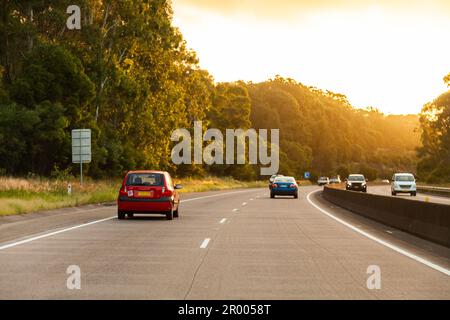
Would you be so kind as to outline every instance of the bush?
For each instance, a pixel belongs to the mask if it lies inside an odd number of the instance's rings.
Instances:
[[[369,180],[376,180],[378,176],[378,172],[376,168],[366,166],[362,166],[360,169],[361,173]]]

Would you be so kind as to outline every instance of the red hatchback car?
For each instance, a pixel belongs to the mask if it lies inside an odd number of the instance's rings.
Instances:
[[[130,171],[125,176],[119,194],[117,202],[118,206],[118,219],[124,219],[126,214],[130,218],[135,213],[149,213],[164,214],[169,221],[179,216],[179,195],[177,191],[183,187],[180,185],[174,185],[171,177],[168,172],[162,171]]]

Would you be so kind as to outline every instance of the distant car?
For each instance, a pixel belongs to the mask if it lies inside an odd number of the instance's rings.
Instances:
[[[367,192],[367,181],[364,176],[365,175],[359,174],[350,174],[346,180],[346,190],[350,190],[357,191]]]
[[[397,173],[393,175],[391,185],[391,193],[394,197],[397,193],[408,193],[412,196],[416,196],[416,183],[414,175],[410,173]]]
[[[318,185],[320,186],[325,185],[330,183],[330,179],[327,177],[320,177],[317,182]]]
[[[291,195],[295,197],[293,198],[298,198],[298,186],[296,181],[294,177],[287,177],[283,176],[281,177],[276,177],[272,185],[270,195],[271,198],[275,198],[275,196],[280,195],[284,196]]]
[[[341,183],[341,180],[339,175],[335,176],[333,176],[330,180],[330,184]]]
[[[273,175],[269,178],[269,182],[272,183],[274,182],[272,181],[274,181],[276,177],[281,177],[284,175],[279,174],[275,174]]]
[[[179,195],[177,191],[183,187],[180,185],[174,185],[171,177],[169,173],[164,171],[130,171],[124,177],[117,201],[118,207],[118,219],[124,219],[126,214],[131,218],[135,214],[164,214],[169,221],[179,216]]]
[[[276,174],[272,175],[269,179],[269,189],[273,188],[272,187],[273,181],[274,183],[275,178],[279,177],[283,177],[283,175],[279,174]]]
[[[384,179],[383,178],[382,183],[386,183],[389,184],[390,183],[389,179]]]

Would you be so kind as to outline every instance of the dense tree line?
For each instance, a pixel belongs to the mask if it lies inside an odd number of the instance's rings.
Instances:
[[[93,132],[93,162],[86,167],[92,177],[119,176],[125,170],[139,168],[156,168],[170,170],[179,175],[201,175],[209,173],[252,179],[258,178],[259,167],[249,165],[189,165],[173,166],[170,156],[173,143],[169,137],[175,128],[192,128],[194,120],[202,120],[204,128],[280,128],[280,172],[298,176],[307,170],[316,175],[346,174],[353,171],[362,171],[370,178],[387,177],[395,170],[414,171],[416,160],[415,148],[419,147],[418,117],[386,115],[373,108],[363,110],[353,108],[343,95],[305,86],[293,80],[277,77],[262,83],[215,83],[207,71],[200,69],[195,53],[188,49],[179,30],[172,25],[172,10],[169,0],[127,0],[119,1],[97,0],[78,0],[82,15],[80,31],[66,29],[67,8],[73,1],[57,0],[34,0],[24,1],[2,0],[0,23],[0,70],[2,77],[0,85],[0,173],[22,175],[29,173],[44,175],[66,168],[76,169],[71,163],[70,131],[75,128],[91,128]],[[430,143],[435,125],[421,117],[421,122],[430,137],[423,136],[423,143],[421,168],[428,168],[437,152]]]
[[[419,155],[418,173],[424,180],[432,182],[446,182],[450,181],[450,89],[429,103],[425,104],[420,114],[420,121],[422,132],[421,138],[422,144],[418,151]],[[450,87],[450,72],[444,79],[445,83]]]
[[[262,83],[248,85],[252,104],[252,125],[258,128],[270,127],[280,128],[281,162],[281,171],[298,175],[305,171],[312,171],[314,176],[339,174],[344,177],[351,172],[361,172],[371,179],[388,177],[397,170],[414,171],[416,160],[415,149],[419,144],[417,128],[418,120],[416,115],[384,115],[374,108],[360,109],[353,108],[343,95],[305,86],[293,80],[276,77],[275,79]]]

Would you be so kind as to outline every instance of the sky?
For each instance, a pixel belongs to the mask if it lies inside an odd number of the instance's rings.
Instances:
[[[174,11],[174,24],[181,30],[188,46],[197,53],[202,68],[207,69],[217,82],[242,80],[257,82],[264,81],[278,75],[292,78],[306,85],[345,94],[353,105],[360,108],[372,106],[386,113],[403,114],[419,112],[425,102],[429,102],[448,89],[443,82],[443,77],[450,72],[450,0],[306,0],[172,0]]]

